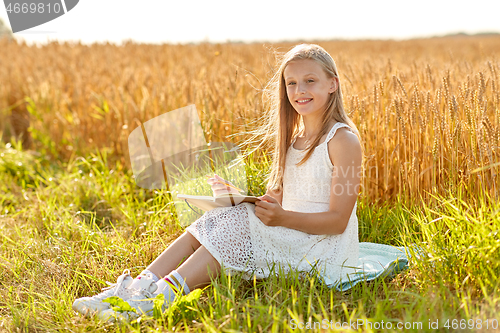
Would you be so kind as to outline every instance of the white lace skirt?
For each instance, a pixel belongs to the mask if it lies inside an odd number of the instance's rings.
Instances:
[[[283,227],[271,227],[264,224],[255,215],[255,205],[247,203],[232,207],[217,208],[207,212],[195,222],[186,229],[202,244],[227,271],[243,272],[245,278],[250,278],[254,275],[258,278],[267,277],[271,272],[279,273],[278,265],[285,273],[291,269],[308,272],[314,267],[326,281],[330,283],[342,278],[342,266],[350,265],[357,266],[358,253],[357,248],[357,220],[350,220],[346,231],[341,235],[314,235]],[[353,251],[352,236],[355,236],[355,251]]]

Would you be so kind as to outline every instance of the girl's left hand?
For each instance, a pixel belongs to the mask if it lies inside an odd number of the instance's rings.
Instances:
[[[284,210],[276,199],[266,194],[258,198],[262,200],[255,203],[255,214],[265,225],[270,226],[281,226],[283,223],[285,214],[285,210]]]

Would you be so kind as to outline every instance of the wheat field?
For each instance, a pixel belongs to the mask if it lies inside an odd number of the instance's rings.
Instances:
[[[171,202],[166,191],[140,189],[131,176],[127,142],[129,133],[141,123],[156,116],[195,103],[208,141],[242,141],[252,121],[267,107],[261,95],[276,63],[274,52],[287,52],[295,43],[252,44],[147,45],[128,43],[120,47],[108,44],[83,45],[53,43],[40,48],[0,39],[0,136],[7,145],[0,144],[0,331],[27,332],[174,332],[281,332],[294,330],[291,320],[310,322],[363,320],[394,323],[393,328],[379,331],[395,332],[398,321],[412,324],[408,332],[431,330],[430,323],[439,320],[438,332],[461,330],[489,331],[498,329],[500,306],[499,174],[500,168],[499,36],[462,36],[402,41],[318,41],[336,59],[346,110],[360,131],[365,155],[361,196],[358,200],[359,240],[405,247],[412,258],[410,268],[394,277],[359,283],[347,292],[339,292],[320,283],[313,274],[301,279],[298,274],[275,274],[266,279],[243,280],[241,275],[222,275],[203,291],[197,290],[162,314],[117,326],[76,315],[70,306],[76,298],[95,294],[128,268],[134,277],[160,254],[164,248],[184,231],[170,210]],[[269,164],[265,150],[247,158],[249,189],[263,195],[263,176]],[[304,331],[329,331],[322,328]]]
[[[202,125],[209,141],[229,141],[225,136],[249,130],[248,124],[259,116],[266,106],[262,99],[262,92],[276,65],[274,52],[286,52],[294,43],[264,44],[144,45],[127,43],[120,47],[110,44],[85,45],[52,43],[40,48],[5,40],[0,41],[0,129],[5,142],[13,136],[22,136],[24,146],[62,160],[89,153],[97,148],[110,147],[112,158],[129,164],[127,140],[129,134],[138,124],[166,112],[194,103],[199,111]],[[400,199],[417,204],[421,199],[432,200],[432,194],[465,189],[471,196],[484,195],[498,199],[500,162],[500,103],[499,72],[500,36],[468,36],[400,41],[318,41],[335,58],[339,71],[346,110],[360,130],[365,156],[361,194],[373,202]],[[237,143],[246,136],[237,134],[232,140]]]

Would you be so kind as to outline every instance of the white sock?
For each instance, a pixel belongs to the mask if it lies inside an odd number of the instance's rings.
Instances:
[[[189,288],[182,277],[178,272],[174,270],[169,274],[159,281],[157,283],[158,288],[154,295],[157,295],[161,293],[165,296],[165,300],[169,302],[173,302],[175,298],[176,294],[180,289],[180,295],[186,295],[190,293]]]
[[[152,278],[153,278],[154,282],[158,282],[159,278],[152,272],[146,269],[147,270],[144,270],[133,280],[131,286],[130,284],[129,288],[136,288],[139,283],[139,279],[140,280],[145,277],[148,273],[151,274]]]

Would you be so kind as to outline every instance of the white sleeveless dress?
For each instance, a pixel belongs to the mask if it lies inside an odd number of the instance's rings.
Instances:
[[[244,278],[250,278],[254,275],[258,278],[267,277],[271,272],[278,273],[278,265],[286,272],[291,269],[309,272],[313,265],[325,283],[332,285],[353,272],[352,268],[358,265],[359,246],[358,241],[358,223],[355,204],[345,231],[338,235],[315,235],[284,227],[273,227],[264,225],[255,214],[255,205],[247,203],[232,207],[217,208],[207,212],[186,229],[202,244],[227,271],[245,272]],[[348,125],[337,122],[329,132],[325,141],[317,146],[308,160],[300,166],[296,166],[306,151],[293,148],[293,142],[287,153],[283,183],[283,195],[282,206],[285,210],[308,213],[323,212],[328,211],[333,167],[328,153],[327,144],[335,134],[338,128],[345,127],[350,129]]]

